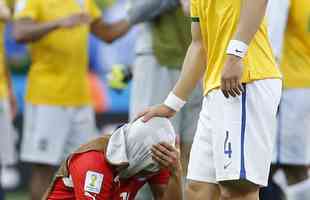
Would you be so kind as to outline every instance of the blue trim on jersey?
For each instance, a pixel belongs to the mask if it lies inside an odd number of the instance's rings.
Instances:
[[[247,85],[243,84],[244,91],[242,95],[242,100],[241,104],[242,108],[241,125],[241,160],[240,179],[246,179],[245,161],[244,149],[245,143],[245,138],[246,120],[246,86]]]

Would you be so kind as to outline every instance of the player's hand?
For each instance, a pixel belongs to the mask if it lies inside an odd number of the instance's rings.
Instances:
[[[151,150],[153,160],[157,162],[162,167],[160,168],[165,168],[169,169],[172,174],[176,174],[178,172],[182,170],[180,159],[180,151],[171,145],[166,143],[159,143],[161,144],[154,145]]]
[[[173,117],[176,113],[177,112],[167,106],[163,104],[159,104],[161,105],[158,105],[151,107],[140,113],[136,119],[143,117],[142,120],[144,122],[146,122],[155,117],[164,117],[169,118]]]
[[[242,73],[243,75],[243,70],[242,59],[236,56],[230,55],[228,55],[226,62],[222,71],[221,82],[221,89],[223,93],[226,98],[229,98],[229,96],[233,97],[240,96],[244,90],[241,83]]]
[[[91,17],[86,13],[76,13],[78,14],[74,14],[68,17],[63,18],[57,21],[57,25],[61,28],[70,28],[81,25],[86,24],[90,24],[91,22]]]

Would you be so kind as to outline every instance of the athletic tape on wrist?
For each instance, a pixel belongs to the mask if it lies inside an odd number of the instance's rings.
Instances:
[[[166,99],[164,103],[165,105],[174,110],[178,112],[179,111],[180,111],[182,107],[186,104],[186,101],[185,101],[178,97],[172,92],[170,92],[170,93]]]
[[[248,45],[241,41],[237,40],[231,40],[228,45],[226,53],[230,55],[234,55],[241,58],[244,58],[246,54],[248,49]]]

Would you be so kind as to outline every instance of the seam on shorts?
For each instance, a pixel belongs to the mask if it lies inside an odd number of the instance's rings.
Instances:
[[[245,144],[245,137],[246,119],[246,84],[243,84],[244,90],[243,95],[242,93],[241,110],[241,145],[241,161],[240,168],[241,166],[240,173],[240,179],[246,179],[245,161],[244,148]]]

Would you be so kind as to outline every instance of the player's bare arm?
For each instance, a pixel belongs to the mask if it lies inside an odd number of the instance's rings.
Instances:
[[[260,26],[265,15],[267,6],[268,0],[245,0],[241,10],[241,14],[239,22],[236,33],[232,39],[235,40],[240,41],[248,45],[249,45],[254,37]],[[243,71],[242,58],[234,55],[228,55],[227,59],[222,72],[221,83],[221,89],[226,98],[230,97],[228,96],[234,97],[239,96],[243,91],[241,80]]]
[[[169,11],[174,8],[178,6],[178,0],[172,0],[168,1],[162,0],[150,1],[144,0],[146,1],[137,1],[129,2],[126,19],[121,20],[115,23],[110,24],[105,22],[101,17],[93,21],[91,25],[91,31],[99,38],[106,42],[110,43],[126,34],[130,29],[130,28],[136,24],[147,21],[153,19],[162,13]]]
[[[171,176],[169,181],[168,186],[164,185],[151,185],[151,189],[153,193],[154,197],[155,200],[171,200],[169,199],[181,200],[182,198],[182,167],[181,167],[179,151],[175,148],[168,144],[164,143],[156,145],[152,148],[152,155],[153,159],[157,161],[161,166],[163,168],[167,168],[171,171]]]
[[[110,43],[126,34],[130,29],[131,27],[128,21],[124,19],[125,20],[121,20],[115,23],[109,24],[105,22],[104,22],[102,18],[98,18],[91,23],[91,29],[92,33],[96,35],[99,38],[106,42]]]
[[[11,13],[8,7],[5,5],[4,0],[0,0],[0,21],[4,21],[5,22],[9,21],[11,17]]]
[[[201,79],[204,73],[206,65],[206,52],[203,44],[200,26],[199,22],[192,22],[192,41],[188,49],[187,55],[186,55],[180,77],[173,90],[173,94],[180,99],[186,101],[198,83]],[[163,104],[150,108],[144,112],[139,115],[139,117],[144,116],[144,121],[147,121],[152,118],[156,116],[165,117],[171,117],[175,115],[176,111],[169,107]]]
[[[91,19],[89,15],[85,13],[77,13],[67,17],[48,22],[41,23],[29,18],[18,19],[18,20],[14,22],[14,29],[13,33],[14,37],[17,41],[18,42],[22,43],[33,42],[39,40],[51,32],[61,28],[70,28],[81,25],[85,24],[89,24],[91,21]]]
[[[184,13],[186,16],[190,16],[190,0],[180,0],[181,5]]]

